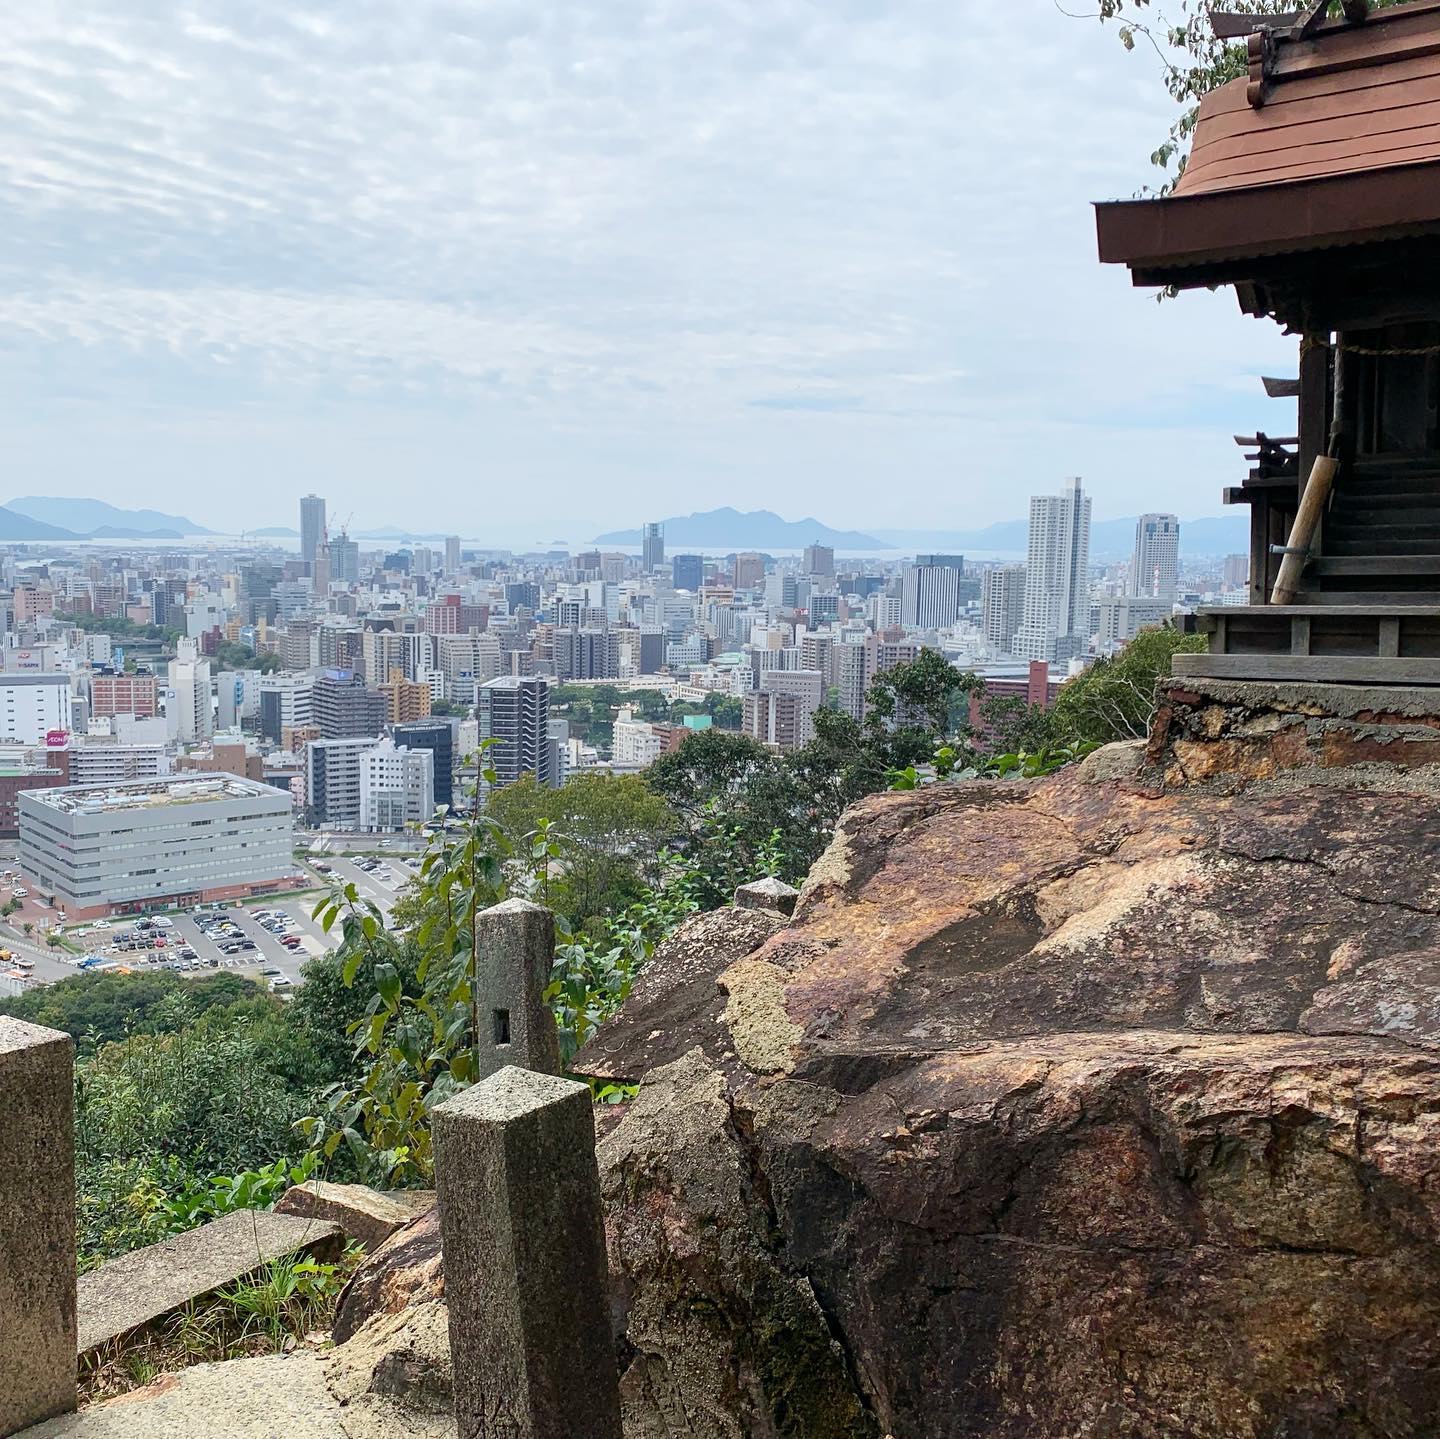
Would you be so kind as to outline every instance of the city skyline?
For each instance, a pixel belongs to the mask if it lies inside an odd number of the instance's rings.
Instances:
[[[160,6],[142,18],[115,0],[92,0],[83,34],[41,6],[16,15],[0,95],[13,115],[0,180],[9,218],[0,256],[7,467],[20,494],[93,495],[180,511],[203,499],[204,522],[231,534],[274,522],[292,493],[344,491],[358,514],[395,524],[415,491],[447,496],[450,528],[510,543],[559,511],[576,540],[601,533],[623,515],[671,513],[666,496],[717,494],[745,509],[818,488],[831,524],[925,521],[942,530],[1012,517],[1006,498],[1087,474],[1100,516],[1151,510],[1154,454],[1168,454],[1166,506],[1185,516],[1215,514],[1218,488],[1241,473],[1228,434],[1287,430],[1257,376],[1294,373],[1294,344],[1241,317],[1228,296],[1188,296],[1162,307],[1096,262],[1090,201],[1133,193],[1174,110],[1150,61],[1124,53],[1113,31],[1036,4],[965,16],[911,1],[769,15],[698,6],[683,18],[639,8],[371,6],[342,20],[328,4]],[[347,99],[373,83],[387,103],[358,109]],[[996,66],[992,56],[1022,52],[1024,67]]]

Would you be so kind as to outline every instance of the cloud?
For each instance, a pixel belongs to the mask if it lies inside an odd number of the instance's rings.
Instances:
[[[192,467],[208,430],[259,478],[216,506],[289,505],[293,471],[274,460],[284,443],[344,470],[317,478],[378,511],[398,483],[388,447],[355,446],[356,429],[403,435],[412,467],[459,475],[478,440],[504,468],[564,486],[566,508],[607,521],[621,471],[638,510],[688,476],[724,478],[728,498],[763,501],[781,476],[820,495],[831,523],[908,523],[944,479],[950,520],[1001,518],[1068,469],[1076,429],[1135,424],[1186,433],[1211,408],[1220,432],[1252,424],[1244,377],[1286,365],[1287,349],[1218,296],[1157,308],[1096,265],[1088,201],[1134,190],[1169,108],[1157,79],[1107,35],[1036,0],[988,8],[917,0],[473,0],[41,0],[10,15],[1,66],[0,374],[10,385],[11,460],[78,494],[97,489],[60,426],[105,436],[110,476],[139,503],[175,503],[161,488]],[[1124,510],[1163,473],[1199,509],[1232,473],[1198,473],[1192,446],[1173,466],[1123,462],[1097,480]],[[480,518],[535,503],[505,490],[446,497]]]

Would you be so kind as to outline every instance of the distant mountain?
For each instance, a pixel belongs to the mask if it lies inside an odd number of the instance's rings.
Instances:
[[[420,533],[412,530],[408,530],[392,525],[353,533],[349,538],[371,540],[411,540],[434,541],[443,540],[445,536],[439,533]]]
[[[8,508],[0,508],[0,541],[45,540],[72,540],[80,537],[69,530],[37,520]]]
[[[40,522],[65,529],[72,536],[109,536],[129,538],[177,538],[189,535],[208,535],[214,532],[184,517],[147,509],[131,510],[118,508],[106,502],[94,499],[30,496],[9,501],[8,509]]]
[[[886,548],[884,542],[871,535],[833,529],[812,518],[789,522],[767,510],[743,512],[727,507],[663,521],[667,549],[672,553],[687,546],[703,548],[770,549],[798,548],[817,543],[845,550],[874,550]],[[595,544],[636,546],[642,543],[639,529],[609,533],[596,537]]]
[[[185,538],[181,531],[172,529],[142,530],[127,527],[103,525],[89,533],[88,539],[155,540],[179,540]]]
[[[246,536],[253,538],[300,538],[300,532],[292,528],[281,526],[275,526],[246,531]]]
[[[969,531],[879,530],[881,542],[908,552],[1010,552],[1023,556],[1028,547],[1028,520],[1016,519]],[[1248,553],[1249,541],[1249,511],[1216,517],[1204,517],[1180,521],[1180,551],[1190,557]],[[1099,562],[1123,559],[1133,552],[1136,516],[1092,523],[1090,552],[1092,560]]]

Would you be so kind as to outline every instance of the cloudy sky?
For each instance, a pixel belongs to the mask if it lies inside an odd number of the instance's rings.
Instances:
[[[184,512],[217,528],[295,523],[295,496],[314,487],[359,526],[425,523],[498,539],[571,537],[726,503],[857,527],[969,527],[1022,514],[1026,495],[1083,474],[1102,518],[1154,507],[1208,515],[1242,470],[1231,432],[1288,423],[1254,377],[1294,370],[1293,346],[1221,293],[1160,305],[1096,262],[1091,200],[1133,194],[1171,114],[1152,62],[1046,0],[247,0],[31,0],[7,9],[0,79],[0,494],[90,495]]]

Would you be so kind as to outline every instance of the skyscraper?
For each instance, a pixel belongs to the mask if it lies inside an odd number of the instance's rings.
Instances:
[[[698,592],[703,586],[704,563],[702,555],[692,554],[683,554],[674,556],[672,563],[672,583],[676,589]]]
[[[300,503],[301,517],[301,559],[311,566],[324,541],[326,527],[326,504],[323,498],[313,494],[303,496]]]
[[[665,550],[663,525],[659,523],[648,523],[644,527],[642,541],[642,568],[647,573],[653,572],[663,563]]]
[[[1132,597],[1154,599],[1173,604],[1177,588],[1178,566],[1179,522],[1175,515],[1148,513],[1138,517],[1134,550],[1129,575],[1129,592]]]
[[[1018,657],[1063,663],[1084,651],[1090,632],[1090,603],[1088,571],[1092,500],[1083,491],[1080,478],[1072,478],[1059,495],[1031,497],[1029,539],[1023,618],[1015,646]]]
[[[902,624],[909,628],[936,629],[950,628],[957,623],[959,616],[963,556],[922,555],[917,557],[917,562],[904,567],[902,589]]]
[[[1009,654],[1023,621],[1026,577],[1026,567],[1021,564],[986,569],[982,577],[982,622],[987,646],[995,653]]]
[[[328,541],[329,577],[331,581],[344,584],[356,583],[359,579],[359,546],[342,530],[340,535]]]
[[[496,772],[498,786],[514,783],[524,774],[533,774],[538,784],[552,786],[557,783],[549,737],[549,684],[544,678],[533,676],[503,676],[476,687],[476,715],[480,740],[492,739],[496,742],[486,751],[486,759]]]
[[[169,662],[166,710],[172,732],[181,742],[192,742],[210,737],[214,729],[210,661],[200,655],[197,640],[182,637],[178,642],[176,658]]]
[[[833,577],[835,572],[834,561],[834,548],[819,544],[813,544],[806,547],[803,553],[803,572],[808,575],[822,577]]]
[[[445,572],[449,575],[459,574],[461,562],[461,541],[459,536],[448,536],[445,541]]]

